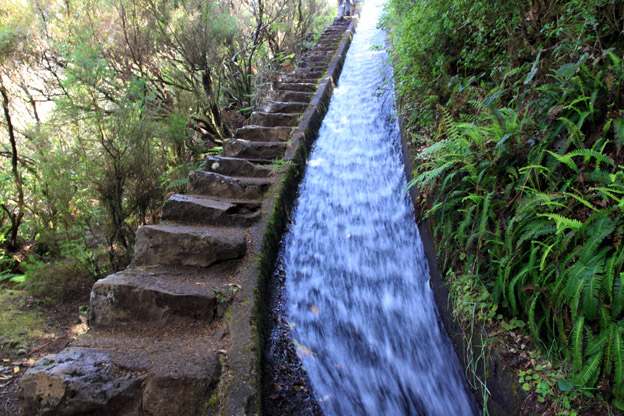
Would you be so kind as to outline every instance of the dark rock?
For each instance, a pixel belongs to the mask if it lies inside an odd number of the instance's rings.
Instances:
[[[244,177],[253,177],[257,178],[270,176],[273,173],[270,167],[255,164],[245,159],[225,157],[213,157],[211,156],[206,158],[204,171],[217,173],[222,175]],[[274,130],[274,128],[265,128],[263,129]],[[290,127],[286,129],[290,131]]]
[[[317,83],[300,83],[286,82],[284,83],[280,83],[277,88],[280,91],[289,91],[310,92],[315,92],[318,87]]]
[[[240,139],[229,139],[224,142],[223,147],[223,152],[226,156],[231,157],[243,158],[261,161],[270,161],[283,158],[285,152],[288,147],[288,144],[280,142],[256,142]]]
[[[218,261],[241,257],[245,254],[246,244],[244,229],[232,228],[203,227],[173,224],[160,224],[156,225],[141,226],[137,232],[135,247],[135,261],[137,265],[161,265],[206,267]]]
[[[185,318],[209,322],[221,317],[227,305],[223,305],[228,298],[228,288],[224,282],[203,281],[192,276],[155,273],[149,268],[135,268],[130,270],[120,272],[97,281],[92,289],[90,303],[89,326],[96,328],[124,326],[135,323],[140,316],[140,325],[164,325],[178,318]]]
[[[299,114],[304,112],[308,104],[304,102],[291,102],[273,101],[268,104],[267,112],[282,113]],[[304,74],[314,74],[311,72],[307,72]]]
[[[277,94],[277,99],[284,101],[291,101],[307,103],[311,101],[315,94],[309,92],[289,91],[282,91]],[[243,138],[245,137],[240,137]]]
[[[239,199],[259,199],[268,189],[271,183],[269,180],[257,178],[234,178],[210,172],[194,171],[189,174],[189,180],[187,190],[189,194],[211,196],[220,198]]]
[[[277,113],[257,112],[253,112],[251,118],[251,124],[267,127],[292,126],[296,126],[299,120],[300,116],[299,114]]]
[[[272,141],[286,141],[290,139],[293,129],[292,127],[269,127],[255,126],[247,126],[237,129],[235,133],[235,138],[253,141],[267,142]]]
[[[139,393],[142,380],[140,376],[116,367],[111,361],[111,354],[105,351],[75,348],[69,348],[58,354],[46,356],[27,371],[19,382],[19,396],[21,412],[26,415],[70,415],[91,413],[95,415],[138,414],[140,404]]]
[[[162,212],[162,220],[167,221],[173,221],[198,224],[234,226],[249,226],[259,218],[260,214],[260,203],[231,202],[213,199],[206,197],[187,195],[176,195],[171,196],[165,203]]]

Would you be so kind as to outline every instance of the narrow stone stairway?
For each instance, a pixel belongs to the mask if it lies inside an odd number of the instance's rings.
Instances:
[[[320,38],[317,45],[303,58],[301,66],[275,84],[275,94],[264,110],[253,112],[249,125],[236,130],[235,135],[223,143],[223,156],[206,158],[202,169],[189,173],[187,194],[171,196],[164,204],[161,224],[141,226],[137,232],[133,266],[96,282],[91,293],[89,319],[90,330],[62,352],[45,357],[33,366],[20,381],[20,408],[24,415],[151,415],[252,414],[257,412],[257,341],[254,331],[253,314],[261,249],[275,206],[275,197],[284,179],[281,166],[291,160],[302,140],[292,140],[296,131],[300,137],[308,133],[311,117],[302,117],[315,99],[319,85],[335,82],[341,54],[346,52],[354,27],[352,20],[337,20]],[[316,98],[315,108],[323,104]]]

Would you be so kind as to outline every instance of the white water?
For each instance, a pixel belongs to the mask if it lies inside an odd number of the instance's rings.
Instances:
[[[287,313],[316,397],[326,415],[472,415],[478,411],[464,381],[458,361],[444,332],[440,329],[429,279],[428,268],[409,197],[403,189],[406,183],[402,162],[398,126],[394,116],[392,84],[384,83],[383,77],[392,78],[385,51],[372,47],[385,45],[385,33],[375,27],[383,11],[383,0],[367,0],[339,82],[309,161],[292,227],[286,243],[284,265],[286,273]]]

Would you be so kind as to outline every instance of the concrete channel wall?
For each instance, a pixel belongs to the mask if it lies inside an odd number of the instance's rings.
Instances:
[[[453,309],[450,303],[449,290],[446,282],[439,272],[434,239],[430,222],[425,219],[417,223],[430,269],[430,281],[441,320],[463,367],[475,398],[482,408],[486,406],[488,415],[495,416],[502,416],[519,415],[523,403],[527,396],[526,392],[522,391],[514,375],[505,369],[505,361],[494,347],[485,345],[487,336],[477,322],[473,331],[474,336],[465,333],[453,315]],[[414,155],[410,150],[400,115],[399,120],[401,135],[401,141],[405,172],[408,182],[413,178],[414,167],[413,165]],[[419,201],[419,191],[416,186],[409,189],[412,201]],[[414,206],[417,212],[419,207]],[[402,106],[399,101],[398,107]]]

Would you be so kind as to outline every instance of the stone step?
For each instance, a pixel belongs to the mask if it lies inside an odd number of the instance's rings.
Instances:
[[[282,91],[277,94],[277,99],[283,101],[292,101],[305,103],[309,103],[312,99],[314,97],[314,93],[307,92],[289,91]]]
[[[322,70],[324,71],[304,72],[294,73],[287,78],[291,81],[298,82],[311,82],[309,81],[315,82],[325,75],[326,71]]]
[[[283,158],[284,154],[288,147],[288,144],[283,142],[257,142],[240,139],[229,139],[224,141],[223,146],[223,154],[229,157],[245,158],[256,161],[271,161]]]
[[[304,59],[320,62],[329,62],[330,59],[333,54],[331,53],[326,52],[328,51],[314,49],[308,53]]]
[[[268,105],[268,112],[278,113],[282,113],[299,114],[304,112],[308,105],[307,103],[303,102],[291,102],[275,101],[271,101]]]
[[[167,221],[172,221],[189,224],[197,224],[216,225],[249,227],[260,218],[261,214],[259,209],[261,204],[255,203],[254,207],[250,206],[250,203],[242,203],[230,202],[207,197],[177,194],[170,197],[164,204],[162,211],[162,220]]]
[[[302,62],[302,67],[314,69],[319,70],[319,69],[326,70],[327,70],[327,64],[329,61],[329,59],[324,57],[314,56],[309,59],[304,59]]]
[[[184,266],[207,267],[216,262],[241,257],[245,254],[246,248],[245,228],[202,227],[177,224],[162,223],[157,225],[142,226],[137,229],[134,260],[137,266],[149,265]]]
[[[215,267],[207,269],[187,268],[138,267],[119,272],[97,281],[92,288],[89,313],[89,326],[93,328],[162,326],[180,322],[182,318],[209,322],[221,318],[230,303],[233,292],[224,276],[223,267]],[[233,262],[229,262],[225,270],[231,273]]]
[[[286,141],[290,139],[293,129],[292,127],[266,127],[249,125],[251,126],[246,126],[236,129],[235,134],[235,138],[253,141]],[[287,92],[287,93],[295,95],[284,97],[300,98],[305,98],[308,94],[311,98],[315,94],[311,93]],[[297,94],[307,94],[305,95],[296,95]],[[281,99],[285,100],[283,95]],[[240,175],[244,177],[248,175]]]
[[[210,156],[205,159],[203,171],[218,173],[222,175],[247,177],[264,178],[271,176],[273,172],[270,167],[255,164],[245,159],[225,157],[221,156],[218,157]],[[290,135],[291,128],[287,128]],[[271,130],[274,128],[262,128]]]
[[[301,83],[286,82],[280,83],[277,87],[277,91],[289,91],[310,92],[315,92],[318,86],[316,83]]]
[[[300,114],[277,113],[257,112],[253,112],[251,118],[251,124],[267,127],[290,126],[296,126],[300,118]]]
[[[212,172],[198,171],[194,171],[189,174],[189,180],[187,188],[187,193],[193,195],[201,195],[222,198],[249,200],[247,199],[256,200],[261,198],[271,185],[271,181],[263,178],[244,178],[227,176]]]
[[[46,356],[29,368],[19,382],[20,389],[19,394],[21,415],[146,415],[159,416],[204,414],[221,376],[221,367],[217,352],[223,348],[223,330],[202,324],[180,328],[173,326],[164,330],[150,329],[135,333],[105,330],[91,331],[78,339],[71,348],[67,348],[59,353]]]

